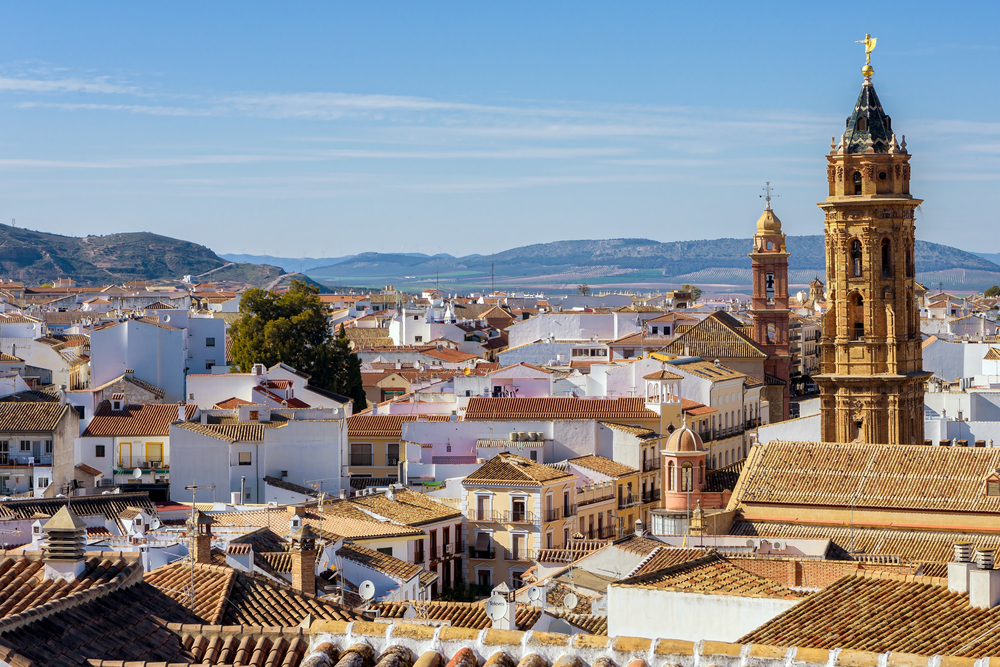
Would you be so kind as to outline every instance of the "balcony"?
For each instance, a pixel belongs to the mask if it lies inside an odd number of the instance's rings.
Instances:
[[[584,535],[586,539],[594,540],[595,539],[613,539],[617,536],[613,527],[611,526],[605,526],[598,528],[590,528]]]
[[[642,504],[642,497],[638,494],[627,494],[619,498],[618,505],[618,509],[624,509]]]
[[[609,484],[601,487],[582,487],[577,489],[576,497],[578,507],[584,507],[595,503],[613,500],[615,496],[615,488],[613,484]]]
[[[496,554],[495,550],[491,550],[483,551],[478,550],[473,546],[469,546],[469,557],[471,558],[478,559],[493,560]]]
[[[643,461],[642,472],[649,472],[659,470],[661,467],[661,459],[658,457],[650,459],[646,459]]]
[[[418,551],[414,553],[414,564],[421,564],[425,562],[425,553],[422,551]]]
[[[502,521],[502,512],[495,512],[491,509],[480,510],[480,509],[468,510],[468,521],[498,523]]]
[[[536,555],[534,550],[523,547],[518,549],[506,549],[505,560],[510,561],[531,561],[535,559]]]
[[[539,522],[538,517],[534,513],[521,510],[512,510],[503,513],[502,522],[509,524],[528,524],[537,525]]]
[[[0,466],[9,467],[21,467],[52,466],[52,454],[42,455],[44,456],[16,455],[4,453],[0,453]]]
[[[463,548],[462,542],[456,544],[434,545],[428,551],[431,562],[449,559],[457,556],[461,556]]]
[[[661,497],[661,489],[653,489],[655,490],[647,491],[642,493],[642,500],[643,504],[645,504],[659,501]]]
[[[543,517],[545,522],[550,522],[557,521],[574,516],[577,510],[577,505],[564,505],[563,507],[546,510]]]

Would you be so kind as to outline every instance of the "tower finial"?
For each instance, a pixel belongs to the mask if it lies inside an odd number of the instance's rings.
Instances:
[[[866,63],[862,70],[863,75],[865,76],[866,82],[870,83],[871,76],[874,74],[874,70],[870,64],[871,54],[876,45],[877,40],[867,33],[864,40],[856,40],[855,43],[860,43],[865,45]]]
[[[771,210],[771,198],[781,196],[779,195],[772,195],[773,190],[770,186],[770,182],[766,182],[766,186],[762,189],[765,193],[764,195],[760,195],[761,198],[765,198],[766,202],[765,210]]]

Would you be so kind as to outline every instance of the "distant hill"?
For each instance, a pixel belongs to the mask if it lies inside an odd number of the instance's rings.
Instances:
[[[401,289],[414,288],[439,281],[444,289],[482,288],[491,286],[556,289],[571,288],[582,282],[595,286],[660,287],[684,282],[721,286],[750,284],[750,240],[746,238],[721,239],[664,243],[646,239],[623,239],[564,241],[520,247],[488,255],[457,257],[442,256],[432,257],[409,254],[362,253],[333,264],[308,270],[308,274],[321,282],[335,280],[357,285],[374,286],[392,284]],[[980,283],[1000,280],[1000,265],[982,257],[956,248],[917,240],[915,257],[920,279],[935,285],[942,281],[952,288],[982,289]],[[824,236],[788,236],[792,284],[805,284],[816,275],[823,280],[825,273]]]
[[[49,283],[58,278],[72,278],[82,285],[103,285],[134,280],[180,280],[184,275],[203,276],[205,281],[252,285],[265,284],[283,273],[279,267],[256,264],[235,264],[218,257],[211,249],[199,244],[146,232],[112,234],[103,236],[70,237],[4,225],[0,225],[0,276],[8,280],[18,280],[30,285]]]
[[[261,255],[223,253],[218,256],[232,262],[239,262],[259,264],[267,264],[277,266],[288,272],[297,272],[308,271],[318,268],[332,265],[352,259],[357,255],[348,255],[340,257],[324,258],[313,258],[307,257],[295,258]],[[420,253],[402,253],[402,256],[420,258],[427,258],[432,256]],[[454,258],[450,255],[442,254],[433,257],[439,257]]]

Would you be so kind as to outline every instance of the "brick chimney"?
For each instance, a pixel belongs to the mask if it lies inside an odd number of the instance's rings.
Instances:
[[[289,535],[291,560],[292,586],[297,591],[310,594],[316,594],[315,576],[316,562],[316,541],[319,536],[306,523],[304,525]]]
[[[212,534],[211,525],[215,523],[213,519],[201,512],[196,510],[194,516],[188,520],[187,526],[191,541],[190,552],[195,562],[202,564],[211,564],[211,546]]]

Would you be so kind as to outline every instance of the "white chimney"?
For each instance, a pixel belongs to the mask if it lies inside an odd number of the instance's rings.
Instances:
[[[968,590],[970,606],[983,609],[991,609],[1000,603],[1000,570],[993,569],[994,561],[994,549],[981,549],[976,552],[977,568],[969,570],[968,583]]]
[[[964,594],[969,592],[969,573],[977,567],[972,561],[972,544],[968,542],[958,542],[954,544],[954,557],[953,561],[948,563],[947,569],[948,585],[949,591]]]
[[[186,421],[186,404],[181,400],[178,404],[178,414],[177,421]]]

